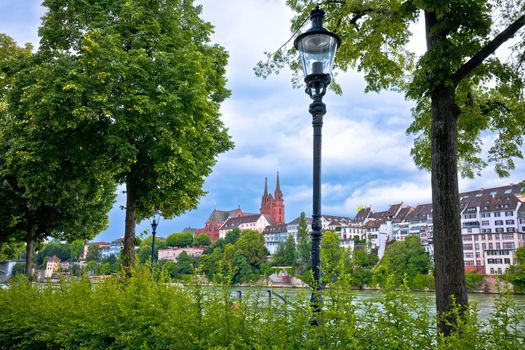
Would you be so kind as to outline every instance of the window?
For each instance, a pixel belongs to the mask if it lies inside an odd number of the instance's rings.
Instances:
[[[474,261],[470,260],[465,260],[465,266],[474,266]]]
[[[479,239],[478,235],[473,235],[474,241],[478,241]]]
[[[514,232],[515,230],[515,228],[513,227],[507,227],[506,230],[508,232]]]
[[[515,221],[513,220],[507,220],[505,221],[506,225],[514,225],[515,223]]]
[[[504,203],[503,208],[508,209],[509,208],[509,204],[505,204]]]
[[[467,231],[468,233],[472,233],[472,228],[468,228]]]
[[[495,234],[494,237],[495,240],[499,240],[499,234]]]
[[[496,243],[496,249],[501,249],[501,247],[500,243]]]
[[[489,249],[493,249],[493,243],[489,243],[488,247],[489,245]]]
[[[505,216],[513,216],[513,211],[505,211]]]
[[[463,247],[464,250],[473,250],[473,245],[471,244],[464,244]]]
[[[500,268],[498,268],[498,275],[501,275],[502,273],[502,269]]]
[[[499,204],[497,204],[493,207],[496,209],[500,209],[501,207],[501,205]]]
[[[475,245],[475,249],[478,250],[479,250],[479,243],[476,243]]]
[[[483,218],[487,217],[491,217],[491,213],[489,212],[485,213],[481,213],[481,217]],[[488,210],[488,207],[484,207],[485,210]]]
[[[503,225],[503,220],[495,220],[494,224],[497,225]]]
[[[504,261],[505,264],[510,264],[511,263],[510,258],[505,258]]]
[[[477,215],[475,214],[465,214],[464,217],[464,219],[476,219],[477,217]]]
[[[486,250],[486,243],[482,243],[482,250]]]
[[[504,193],[508,194],[511,193],[512,193],[512,188],[508,188],[510,189],[506,189]]]
[[[497,232],[501,232],[499,233],[504,232],[504,229],[502,228],[496,228],[495,231]]]
[[[514,235],[512,234],[502,234],[502,239],[506,240],[513,239],[514,239]]]
[[[506,249],[514,249],[515,247],[515,246],[514,242],[504,242],[503,244],[503,248]]]
[[[469,258],[473,258],[474,257],[473,253],[469,252],[465,252],[467,253],[464,253],[464,258],[469,259]]]
[[[494,217],[500,217],[500,214],[502,213],[498,212],[494,212]]]
[[[486,233],[486,229],[482,228],[484,229],[481,229],[482,234],[483,233]]]
[[[463,237],[463,241],[472,241],[472,235],[464,235]]]
[[[469,207],[465,210],[468,212],[475,212],[476,211],[476,207]]]
[[[490,228],[487,228],[486,231],[487,233],[491,233],[492,232]],[[491,237],[487,238],[490,239],[490,238]]]
[[[494,268],[490,268],[490,274],[493,275],[494,275]]]
[[[490,224],[488,220],[482,220],[481,223],[482,226],[488,226]]]

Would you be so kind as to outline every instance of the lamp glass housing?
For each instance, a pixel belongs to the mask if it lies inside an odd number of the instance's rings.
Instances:
[[[311,75],[329,74],[331,77],[333,65],[338,44],[336,37],[327,33],[305,33],[296,44],[299,51],[305,77]]]

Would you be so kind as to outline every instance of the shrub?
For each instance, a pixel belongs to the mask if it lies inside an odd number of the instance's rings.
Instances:
[[[376,293],[378,297],[355,303],[356,292],[350,290],[351,278],[343,273],[324,293],[324,310],[316,316],[309,307],[307,290],[292,299],[284,297],[285,303],[274,296],[270,305],[266,291],[251,291],[238,298],[227,284],[213,287],[192,286],[182,287],[170,284],[163,272],[157,282],[147,269],[137,268],[128,279],[110,278],[98,284],[91,284],[87,279],[43,287],[31,284],[22,277],[17,277],[6,290],[0,290],[0,349],[7,349],[427,349],[524,349],[524,339],[515,336],[523,333],[524,312],[517,307],[510,295],[500,295],[495,312],[487,323],[478,321],[476,308],[471,307],[456,326],[457,331],[450,337],[440,339],[436,337],[434,313],[429,303],[422,303],[411,294],[405,284],[400,290],[391,289],[392,283],[387,280],[385,293]]]

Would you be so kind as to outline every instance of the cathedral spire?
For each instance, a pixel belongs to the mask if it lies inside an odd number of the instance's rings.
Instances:
[[[277,176],[276,187],[274,194],[274,197],[277,199],[281,199],[282,197],[282,192],[280,188],[280,185],[279,172],[277,172]]]

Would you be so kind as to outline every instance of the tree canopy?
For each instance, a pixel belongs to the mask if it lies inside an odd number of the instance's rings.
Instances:
[[[458,172],[465,176],[474,176],[492,162],[498,175],[506,175],[515,168],[514,158],[523,158],[522,146],[525,133],[525,107],[523,89],[525,73],[524,57],[525,47],[525,0],[493,0],[409,1],[347,0],[325,2],[322,7],[327,13],[325,25],[341,37],[342,43],[336,56],[336,66],[343,71],[354,68],[364,73],[368,92],[391,88],[404,92],[407,98],[415,101],[413,121],[406,132],[415,135],[412,155],[417,166],[431,170],[433,209],[436,298],[438,315],[450,315],[454,300],[465,309],[468,302],[464,270],[459,207]],[[287,65],[296,72],[294,80],[298,84],[300,66],[296,50],[292,48],[285,52],[283,48],[269,55],[268,61],[259,63],[255,73],[263,77]],[[407,47],[412,35],[411,25],[421,19],[425,20],[426,52],[419,57]],[[292,32],[299,32],[314,4],[308,0],[288,0],[287,4],[297,13],[292,22]],[[439,318],[438,326],[445,337],[453,332],[454,316],[447,316],[447,320]],[[502,59],[494,53],[507,42],[509,49]],[[481,154],[483,142],[490,143],[487,157]],[[333,88],[340,90],[336,83]]]
[[[209,41],[213,26],[200,18],[201,6],[195,6],[192,1],[169,0],[165,1],[83,1],[47,0],[42,3],[47,9],[40,31],[41,44],[37,55],[44,63],[61,61],[63,93],[73,99],[71,104],[50,100],[50,107],[63,109],[78,122],[85,121],[93,125],[88,140],[102,146],[100,156],[107,161],[99,167],[109,172],[117,183],[125,183],[127,196],[124,250],[127,264],[132,262],[136,222],[149,217],[158,209],[164,217],[170,218],[196,206],[203,193],[202,184],[216,162],[216,156],[233,146],[219,116],[219,104],[229,96],[224,75],[228,56],[225,49]],[[67,122],[64,128],[75,129]]]

